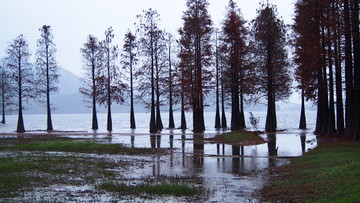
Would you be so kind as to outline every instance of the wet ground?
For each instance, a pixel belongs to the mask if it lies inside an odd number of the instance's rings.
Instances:
[[[119,155],[104,155],[77,153],[55,153],[58,156],[78,156],[93,159],[106,160],[106,162],[117,163],[109,170],[118,174],[120,178],[135,182],[149,179],[168,178],[188,179],[193,185],[206,189],[207,193],[202,197],[197,198],[196,201],[213,202],[252,202],[256,201],[255,191],[263,186],[267,179],[269,167],[285,165],[293,157],[299,156],[317,146],[316,136],[308,132],[285,132],[269,135],[265,134],[261,135],[268,143],[251,146],[234,146],[207,142],[205,138],[215,137],[216,133],[203,134],[181,133],[169,133],[156,135],[134,134],[114,134],[70,133],[59,132],[52,135],[59,137],[94,141],[102,143],[120,143],[130,147],[161,148],[172,148],[167,154],[137,156]],[[104,192],[94,192],[94,186],[86,184],[55,184],[48,187],[37,187],[30,191],[25,191],[20,200],[47,201],[104,201],[150,201],[159,202],[177,201],[181,202],[194,201],[194,198],[161,196],[162,197],[136,196],[120,197]],[[2,134],[0,137],[16,144],[17,140],[31,139],[36,133],[20,137],[15,134]],[[0,156],[12,156],[7,152],[2,152]],[[47,152],[53,155],[54,152]]]

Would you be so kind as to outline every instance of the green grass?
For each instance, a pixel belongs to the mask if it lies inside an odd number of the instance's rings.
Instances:
[[[254,134],[249,132],[241,131],[236,131],[234,132],[229,133],[225,134],[224,133],[224,138],[228,141],[233,142],[237,142],[250,139],[254,139],[254,137],[258,136]]]
[[[292,161],[290,165],[277,169],[278,177],[270,184],[263,189],[262,193],[265,199],[284,200],[286,194],[292,198],[304,202],[360,202],[360,143],[343,142],[331,143],[325,144],[305,155]]]
[[[100,144],[92,142],[84,141],[77,141],[79,142],[73,141],[52,141],[48,142],[37,142],[25,144],[20,144],[8,146],[2,146],[1,149],[14,150],[39,151],[53,151],[76,152],[82,152],[103,153],[114,153],[119,152],[122,148],[123,150],[124,146],[119,144]]]
[[[22,186],[30,184],[30,182],[34,180],[34,178],[24,175],[23,173],[28,171],[37,170],[39,166],[32,161],[27,160],[22,157],[9,157],[7,158],[0,158],[0,198],[9,197],[14,196],[14,193]]]
[[[101,144],[93,142],[85,141],[72,141],[63,140],[59,141],[37,142],[22,144],[9,145],[5,146],[0,146],[0,150],[9,150],[32,151],[49,151],[72,152],[88,153],[107,154],[125,154],[134,155],[151,154],[155,154],[164,153],[167,149],[158,149],[136,148],[128,148],[123,145],[119,144]]]
[[[98,188],[106,191],[111,192],[127,195],[134,194],[140,194],[145,193],[151,195],[162,195],[185,196],[191,196],[195,195],[199,193],[199,189],[183,184],[176,183],[168,184],[161,184],[153,185],[145,184],[133,185],[129,185],[122,183],[118,183],[106,182],[99,185]]]
[[[109,162],[105,159],[90,159],[86,157],[71,156],[67,155],[63,156],[54,156],[44,153],[39,153],[27,155],[20,153],[14,156],[5,158],[0,158],[0,203],[2,198],[9,198],[19,196],[21,195],[21,191],[32,190],[34,188],[47,186],[53,184],[93,184],[96,179],[111,179],[120,176],[114,172],[108,171],[106,170],[112,167],[115,167],[113,163]]]

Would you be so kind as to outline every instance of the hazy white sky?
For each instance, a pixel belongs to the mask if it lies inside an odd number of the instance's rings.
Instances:
[[[115,43],[122,47],[124,34],[129,29],[134,31],[134,22],[137,22],[136,15],[141,14],[143,10],[151,8],[155,9],[159,12],[161,19],[160,26],[169,32],[176,33],[178,28],[182,25],[182,15],[186,8],[185,4],[187,0],[76,0],[0,0],[0,58],[4,57],[8,43],[23,33],[29,44],[33,58],[36,51],[36,42],[40,35],[39,29],[44,25],[51,25],[53,30],[54,40],[57,47],[57,60],[60,66],[78,75],[81,74],[82,61],[80,51],[79,51],[86,39],[88,34],[93,34],[101,40],[104,38],[104,32],[108,27],[113,26],[115,37]],[[209,0],[209,12],[216,27],[220,27],[220,24],[224,17],[225,8],[228,4],[228,0]],[[257,8],[262,0],[234,0],[240,8],[246,21],[249,21],[255,17]],[[277,5],[280,17],[281,15],[286,23],[291,23],[293,12],[294,0],[270,0],[271,3]]]

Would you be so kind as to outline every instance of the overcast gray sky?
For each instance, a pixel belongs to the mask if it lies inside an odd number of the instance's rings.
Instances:
[[[141,14],[142,10],[146,10],[150,8],[155,9],[159,12],[161,19],[160,26],[170,32],[175,34],[177,30],[182,24],[182,15],[186,8],[185,4],[187,0],[0,0],[0,58],[4,57],[8,43],[23,33],[29,44],[33,59],[36,49],[36,42],[40,35],[39,29],[44,25],[51,25],[53,30],[54,40],[57,47],[57,61],[61,67],[69,70],[77,75],[81,74],[82,61],[80,51],[79,51],[86,39],[88,34],[93,34],[101,40],[104,38],[104,32],[108,27],[113,26],[115,37],[115,43],[121,47],[123,43],[123,39],[125,32],[129,29],[134,31],[134,22],[137,22],[136,15]],[[225,10],[228,0],[209,0],[209,12],[215,26],[220,27],[221,22],[224,18]],[[246,21],[250,21],[255,17],[257,9],[261,0],[234,0],[240,8]],[[293,14],[294,0],[270,0],[271,3],[277,5],[279,14],[284,19],[285,23],[291,23]]]

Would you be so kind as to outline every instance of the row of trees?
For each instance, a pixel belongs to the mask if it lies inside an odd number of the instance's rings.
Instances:
[[[298,0],[296,4],[295,18],[295,22],[293,26],[294,34],[294,61],[296,65],[295,73],[302,95],[302,108],[300,128],[306,128],[304,104],[304,100],[316,101],[318,107],[318,111],[316,127],[315,133],[334,135],[332,134],[345,135],[359,139],[360,115],[360,107],[358,104],[360,97],[360,85],[359,81],[360,77],[360,54],[359,50],[360,46],[359,25],[359,0]]]
[[[37,42],[36,60],[34,64],[30,63],[29,59],[31,55],[29,50],[27,41],[23,35],[19,35],[14,41],[10,43],[6,51],[6,56],[4,61],[5,66],[1,68],[1,94],[3,118],[1,123],[5,123],[5,107],[9,107],[12,106],[18,108],[18,115],[17,132],[25,132],[23,117],[23,108],[27,101],[34,99],[39,102],[46,104],[47,114],[47,130],[52,132],[53,128],[51,114],[51,110],[50,93],[58,91],[57,83],[60,76],[58,73],[58,65],[55,57],[56,51],[56,47],[53,40],[52,30],[50,26],[45,25],[40,29],[41,35]]]
[[[173,36],[159,27],[160,15],[154,10],[150,9],[139,15],[135,34],[129,31],[125,35],[122,51],[113,43],[114,35],[111,27],[105,31],[105,39],[101,41],[90,34],[81,51],[84,61],[83,87],[79,91],[90,98],[93,110],[93,129],[98,129],[96,110],[97,103],[108,107],[108,130],[112,131],[111,107],[112,103],[123,103],[128,89],[130,94],[130,128],[136,128],[134,110],[135,89],[138,89],[137,99],[142,101],[150,110],[150,133],[156,133],[164,128],[160,114],[162,105],[169,104],[169,128],[174,128],[173,105],[181,106],[181,128],[186,129],[185,111],[192,110],[193,132],[201,132],[205,130],[204,119],[204,109],[207,104],[205,98],[215,89],[216,101],[215,128],[228,128],[225,113],[225,107],[229,102],[231,110],[231,130],[245,129],[244,102],[267,102],[266,132],[275,132],[277,127],[276,102],[286,99],[290,96],[292,83],[288,47],[287,27],[279,17],[275,6],[268,3],[261,5],[254,20],[247,26],[237,5],[231,0],[228,5],[221,29],[215,29],[207,10],[208,4],[207,0],[187,0],[187,9],[182,17],[183,25],[178,31],[179,39],[175,40]],[[302,98],[300,128],[306,129],[305,100],[314,101],[318,107],[316,133],[346,135],[359,138],[359,116],[360,108],[357,104],[360,96],[359,77],[359,0],[297,0],[292,35],[294,73]],[[17,83],[3,83],[2,87],[8,84],[17,90],[19,113],[18,133],[24,131],[22,117],[22,99],[34,97],[33,89],[41,89],[38,93],[45,94],[48,108],[48,130],[52,130],[49,93],[57,89],[55,85],[58,77],[54,55],[56,50],[52,38],[50,26],[44,26],[41,30],[42,34],[38,46],[36,66],[42,79],[38,80],[32,79],[28,64],[29,53],[26,41],[21,35],[9,45],[5,64],[9,69],[9,78]],[[45,88],[34,88],[29,84],[34,81]],[[5,90],[2,97],[8,97]]]
[[[125,71],[120,71],[116,65],[116,58],[119,52],[117,46],[110,47],[107,42],[112,29],[110,28],[105,32],[106,40],[99,42],[94,36],[89,35],[88,39],[81,50],[85,64],[84,87],[79,90],[91,99],[93,108],[93,129],[97,129],[96,104],[106,104],[110,110],[111,98],[117,102],[124,102],[124,89],[130,86],[130,127],[135,129],[134,102],[134,80],[137,81],[137,87],[140,93],[138,97],[150,110],[150,132],[154,133],[160,131],[164,128],[161,117],[161,107],[166,100],[169,105],[169,128],[174,128],[173,105],[178,104],[181,108],[181,128],[186,129],[185,111],[192,110],[193,132],[201,132],[205,131],[204,117],[205,97],[216,87],[216,128],[227,128],[225,113],[226,100],[231,102],[231,130],[245,129],[244,106],[245,100],[252,101],[268,101],[268,115],[266,121],[266,131],[273,133],[276,129],[276,115],[275,102],[288,98],[291,93],[291,81],[286,48],[287,44],[285,24],[277,16],[276,6],[265,4],[259,9],[257,17],[252,22],[252,30],[248,29],[240,11],[234,1],[230,0],[221,30],[215,30],[207,9],[209,3],[205,0],[187,0],[187,8],[183,17],[183,26],[178,30],[180,38],[176,41],[172,35],[159,28],[160,15],[154,10],[150,9],[139,15],[136,25],[136,35],[130,32],[125,35],[123,49],[120,62]],[[108,130],[111,130],[111,113],[109,109]],[[220,99],[222,106],[222,115],[220,119]],[[113,71],[108,71],[111,66]],[[122,83],[127,80],[127,85]]]

